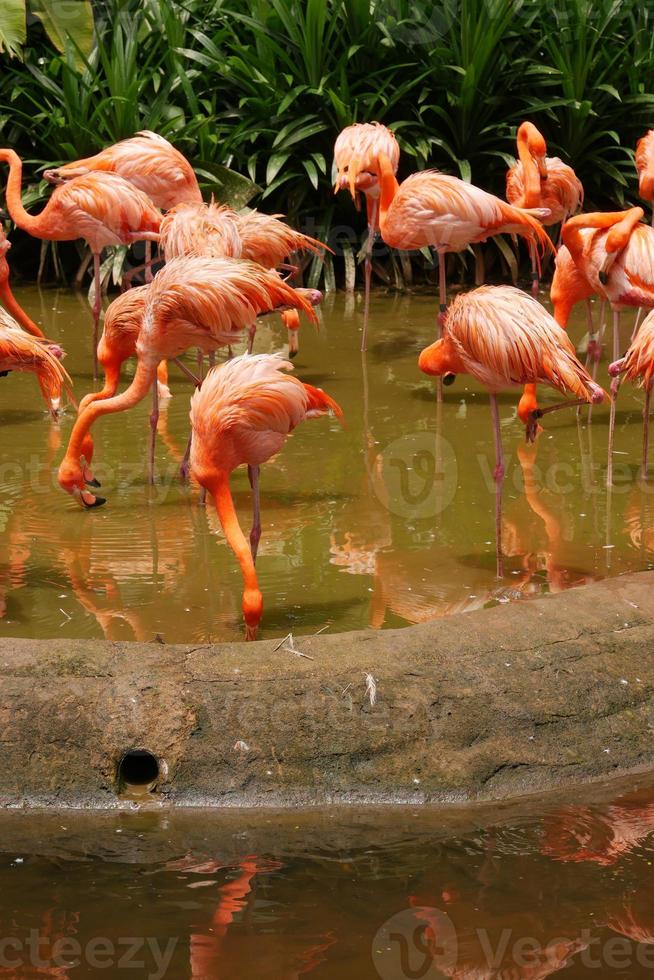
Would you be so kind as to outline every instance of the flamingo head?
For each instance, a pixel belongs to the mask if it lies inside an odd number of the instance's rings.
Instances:
[[[88,487],[98,488],[100,484],[98,480],[94,478],[90,466],[93,453],[93,445],[91,437],[87,434],[82,443],[82,451],[78,460],[66,456],[59,467],[58,480],[60,486],[74,497],[81,506],[87,509],[100,506],[106,502],[106,498],[95,495],[89,491]]]
[[[253,641],[257,639],[257,634],[258,628],[263,612],[263,602],[262,595],[259,589],[254,587],[248,587],[244,590],[242,603],[243,613],[246,625],[246,641]]]
[[[63,184],[65,182],[63,177],[59,173],[58,169],[48,169],[43,172],[43,179],[49,183],[56,186]]]

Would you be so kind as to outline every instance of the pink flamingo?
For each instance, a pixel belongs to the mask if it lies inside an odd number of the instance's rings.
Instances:
[[[365,248],[364,273],[364,316],[361,351],[367,350],[367,338],[372,266],[372,250],[379,227],[380,167],[379,160],[382,153],[386,156],[395,175],[398,169],[400,152],[394,133],[381,123],[356,123],[345,128],[337,138],[334,149],[334,165],[336,169],[335,192],[349,188],[354,201],[358,206],[357,193],[363,193],[366,201],[368,231]]]
[[[495,445],[497,577],[503,576],[502,543],[501,491],[504,475],[504,459],[501,438],[497,394],[501,390],[526,384],[545,384],[565,394],[569,392],[577,396],[580,401],[559,404],[534,413],[522,409],[520,416],[526,427],[528,440],[533,441],[537,425],[536,418],[566,405],[602,402],[606,396],[576,357],[574,347],[567,334],[537,301],[517,288],[502,286],[486,286],[458,296],[446,313],[442,338],[422,351],[418,365],[424,373],[443,377],[446,384],[451,383],[457,373],[471,374],[489,390]]]
[[[32,373],[36,375],[44,398],[53,418],[56,419],[63,388],[71,389],[71,381],[60,360],[60,348],[25,332],[7,312],[0,307],[0,378],[14,371]]]
[[[180,204],[169,211],[162,220],[160,231],[160,249],[166,260],[185,255],[199,255],[248,259],[266,268],[279,268],[293,252],[310,252],[319,255],[327,246],[315,239],[292,228],[277,217],[254,210],[244,213],[212,203],[200,203]],[[289,356],[294,357],[298,351],[297,334],[299,319],[296,311],[288,311],[281,314],[288,331]]]
[[[241,260],[186,257],[168,262],[149,286],[140,330],[136,344],[137,368],[131,384],[121,395],[92,402],[80,413],[73,429],[65,457],[59,469],[59,484],[85,507],[98,506],[106,501],[87,491],[87,483],[95,485],[89,469],[93,450],[90,428],[99,416],[129,409],[142,400],[151,388],[153,393],[152,428],[156,429],[158,418],[157,367],[161,361],[175,359],[193,346],[207,353],[239,341],[258,315],[285,307],[301,308],[311,318],[316,318],[311,303],[316,297],[311,290],[295,290],[276,274],[250,262]]]
[[[638,206],[621,212],[582,214],[568,220],[562,230],[563,243],[568,249],[577,268],[592,289],[610,303],[613,313],[613,360],[617,360],[620,353],[620,313],[626,307],[654,308],[654,229],[640,222],[645,212]],[[613,480],[613,450],[616,403],[614,396],[611,403],[607,473],[607,485],[611,487]],[[617,395],[619,379],[616,375],[612,385],[613,396]]]
[[[321,390],[284,373],[293,367],[279,355],[262,354],[237,357],[210,371],[191,399],[191,469],[196,479],[213,497],[223,531],[241,567],[244,583],[242,603],[247,640],[255,640],[263,609],[263,603],[255,568],[258,545],[261,533],[259,491],[259,467],[280,451],[288,436],[301,421],[332,412],[342,421],[342,412],[338,404]],[[229,486],[229,477],[234,468],[247,464],[253,494],[254,518],[249,545],[238,522]]]
[[[0,149],[0,161],[10,165],[6,193],[7,208],[15,224],[37,238],[55,241],[67,241],[84,238],[93,252],[95,292],[93,307],[94,331],[94,378],[97,378],[97,355],[98,327],[102,301],[100,267],[100,254],[106,245],[129,245],[140,239],[157,240],[161,215],[147,196],[133,185],[116,174],[99,172],[78,177],[55,188],[44,209],[37,215],[31,215],[24,208],[21,197],[22,161],[12,149]]]
[[[41,330],[31,319],[16,300],[10,286],[10,271],[7,259],[7,253],[12,246],[0,227],[0,301],[6,310],[21,327],[33,336],[45,340],[45,336]]]
[[[506,178],[506,198],[513,205],[523,208],[545,208],[551,213],[542,221],[547,226],[564,223],[570,215],[575,213],[583,202],[583,187],[572,168],[556,157],[548,157],[546,144],[541,132],[530,122],[523,122],[517,130],[518,162],[508,170]],[[530,250],[532,266],[532,294],[537,297],[539,284],[538,264],[534,246],[530,242]]]
[[[639,196],[653,207],[651,223],[654,227],[654,130],[650,130],[637,142],[635,160],[639,181]]]

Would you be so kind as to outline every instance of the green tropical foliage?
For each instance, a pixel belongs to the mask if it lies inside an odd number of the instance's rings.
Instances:
[[[573,165],[586,187],[586,207],[604,208],[638,200],[632,151],[639,136],[654,123],[654,27],[651,7],[635,0],[306,0],[93,0],[96,44],[88,49],[69,37],[54,49],[39,29],[29,30],[22,63],[0,55],[0,140],[19,149],[34,176],[42,167],[90,153],[146,127],[170,138],[197,166],[205,192],[243,205],[260,188],[254,204],[284,214],[311,233],[339,237],[344,226],[355,226],[360,237],[364,223],[346,195],[333,195],[331,168],[333,142],[340,129],[351,122],[377,119],[395,128],[403,153],[400,176],[429,165],[453,173],[503,195],[505,171],[513,156],[516,126],[530,117],[543,131],[551,150]],[[375,269],[394,283],[408,270],[391,259],[380,259]],[[30,0],[32,11],[56,8],[49,0]],[[18,0],[3,0],[0,30],[7,10],[20,7]]]
[[[0,6],[0,53],[6,52],[11,56],[19,56],[27,38],[27,26],[28,18],[38,20],[42,25],[50,41],[60,52],[64,52],[68,43],[72,43],[76,49],[88,55],[93,47],[94,37],[93,11],[89,0],[28,0],[4,0]]]

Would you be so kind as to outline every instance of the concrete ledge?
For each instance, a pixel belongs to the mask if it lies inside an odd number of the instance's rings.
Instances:
[[[654,766],[654,573],[640,573],[596,584],[560,595],[472,613],[402,630],[317,636],[295,640],[304,658],[268,642],[194,647],[90,641],[0,640],[0,806],[118,806],[116,771],[122,754],[133,747],[147,749],[160,759],[159,800],[181,806],[294,806],[332,803],[420,803],[502,799]],[[372,704],[365,674],[376,681],[376,702]]]

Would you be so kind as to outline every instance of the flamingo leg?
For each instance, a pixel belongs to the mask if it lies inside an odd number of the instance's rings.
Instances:
[[[593,381],[596,381],[597,377],[598,365],[601,358],[602,344],[606,325],[605,318],[605,303],[603,299],[600,305],[599,317],[600,321],[596,340],[594,343],[593,351],[591,355],[593,360],[591,374]],[[588,421],[589,425],[592,419],[593,404],[589,405]]]
[[[447,254],[446,250],[438,249],[439,265],[439,313],[437,319],[437,327],[436,329],[437,339],[441,339],[443,326],[447,309],[447,293],[446,266]],[[437,402],[442,402],[443,398],[443,391],[442,378],[439,376],[436,383],[436,388]]]
[[[649,430],[650,402],[652,387],[651,381],[645,386],[645,399],[643,409],[643,448],[642,471],[642,478],[647,480],[648,458]]]
[[[536,246],[534,242],[530,240],[529,249],[532,269],[531,276],[532,281],[531,292],[533,297],[538,297],[539,289],[539,279],[537,258],[536,251]]]
[[[94,383],[98,378],[98,363],[97,350],[99,338],[99,320],[102,307],[101,278],[100,257],[100,253],[95,252],[93,255],[94,269],[94,300],[92,309],[93,321],[93,377]]]
[[[250,543],[253,563],[256,563],[258,548],[261,535],[260,506],[260,492],[259,488],[260,466],[248,466],[248,477],[252,489],[253,499],[253,522],[250,534]]]
[[[375,198],[371,206],[371,212],[368,224],[368,231],[364,264],[364,315],[361,348],[362,353],[367,350],[368,325],[369,315],[371,284],[372,262],[372,252],[376,233],[378,206],[378,202]]]
[[[150,431],[148,461],[148,481],[151,486],[155,481],[155,453],[156,445],[157,425],[159,418],[159,407],[158,380],[155,380],[152,386],[152,410],[150,416]]]
[[[610,410],[609,433],[607,469],[607,487],[613,486],[613,451],[617,395],[620,383],[620,376],[614,378],[611,384],[611,394],[612,396]],[[619,334],[620,318],[619,311],[613,310],[613,361],[618,360],[620,355],[620,338]]]
[[[201,379],[199,378],[191,372],[180,358],[173,358],[174,362],[179,368],[185,376],[189,378],[196,387],[199,387],[201,384]]]
[[[498,580],[503,578],[502,527],[502,489],[505,470],[504,457],[501,436],[499,413],[496,395],[491,392],[490,399],[491,414],[493,422],[496,462],[494,473],[496,492],[495,520],[496,524],[496,572]]]
[[[186,447],[179,470],[182,481],[188,482],[190,469],[190,458],[192,439],[192,432],[189,436]]]
[[[251,325],[248,329],[248,345],[247,352],[250,356],[253,352],[253,347],[256,334],[256,323]]]
[[[152,282],[153,277],[152,272],[152,256],[151,241],[146,239],[145,244],[145,274],[144,279],[146,284]]]
[[[588,341],[585,362],[586,371],[588,370],[590,362],[591,356],[592,345],[596,343],[596,339],[594,336],[594,326],[592,310],[592,305],[590,299],[586,299],[586,313],[588,336]],[[582,405],[580,403],[576,413],[578,419],[580,418]]]

